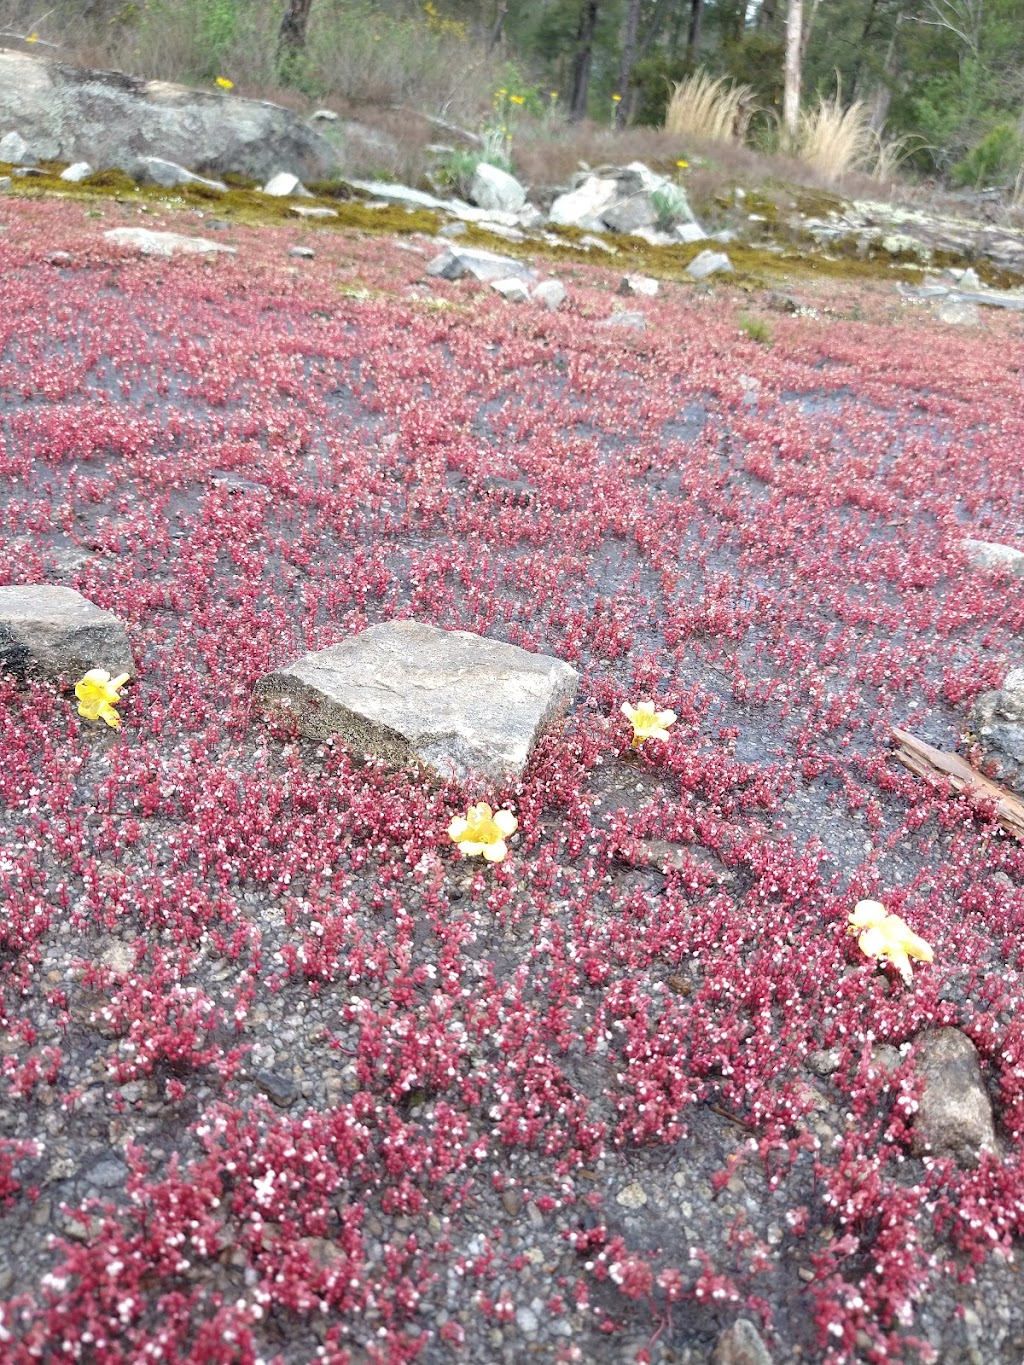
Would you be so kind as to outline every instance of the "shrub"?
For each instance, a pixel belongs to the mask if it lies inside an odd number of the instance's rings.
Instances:
[[[666,112],[665,130],[676,136],[696,136],[719,141],[740,140],[752,107],[753,91],[750,86],[731,83],[727,78],[712,79],[704,69],[676,84]]]
[[[952,168],[951,177],[954,183],[963,186],[978,188],[986,184],[1008,180],[1024,160],[1024,140],[1015,125],[1004,123],[993,128]]]
[[[690,216],[689,204],[684,191],[678,187],[670,184],[654,191],[651,195],[651,203],[657,214],[656,226],[660,230],[670,230],[677,222],[688,220]]]
[[[857,101],[844,108],[841,101],[841,91],[830,98],[820,98],[815,109],[801,115],[796,154],[802,161],[830,179],[837,180],[850,171],[868,169],[878,158],[879,138],[870,125],[867,110],[862,102]]]
[[[748,315],[741,315],[738,320],[740,330],[753,341],[769,347],[773,344],[774,336],[770,325],[766,320]]]

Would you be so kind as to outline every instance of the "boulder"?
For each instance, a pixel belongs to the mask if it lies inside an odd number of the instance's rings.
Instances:
[[[618,198],[616,180],[589,175],[579,185],[555,199],[549,211],[548,220],[550,225],[575,227],[590,231],[605,231],[602,214]]]
[[[969,715],[969,725],[985,757],[985,773],[1024,795],[1024,668],[1015,668],[1008,673],[1001,689],[984,693],[975,699]]]
[[[943,1027],[924,1032],[915,1040],[915,1069],[924,1082],[918,1110],[914,1116],[911,1145],[913,1154],[955,1158],[962,1166],[977,1166],[981,1151],[995,1151],[996,1145],[991,1104],[981,1073],[977,1051],[972,1041],[955,1027]]]
[[[139,228],[125,227],[106,231],[103,237],[113,245],[137,249],[142,254],[168,257],[179,254],[206,254],[215,253],[236,254],[237,249],[205,238]]]
[[[966,538],[962,543],[962,547],[972,567],[983,569],[1005,570],[1015,577],[1020,578],[1024,577],[1024,551],[1000,543]]]
[[[0,49],[0,128],[16,127],[38,159],[71,162],[84,159],[101,168],[123,167],[130,170],[140,157],[154,156],[187,165],[200,174],[220,177],[231,172],[263,179],[284,165],[309,178],[326,179],[338,170],[338,155],[328,141],[294,114],[274,104],[133,77],[123,73],[84,69],[35,55]]]
[[[644,191],[618,198],[602,211],[601,219],[605,227],[614,232],[630,234],[635,233],[638,229],[654,227],[658,220],[658,213],[649,194]]]
[[[734,269],[727,254],[705,250],[700,253],[686,267],[688,273],[696,280],[701,280],[717,272],[731,273]]]
[[[102,609],[71,588],[51,585],[0,586],[0,672],[11,674],[20,681],[33,676],[74,683],[92,668],[103,668],[112,675],[134,672],[135,666],[125,627],[113,613]]]
[[[568,708],[576,692],[578,674],[566,662],[463,631],[449,631],[407,619],[373,626],[329,648],[308,655],[258,680],[254,700],[272,712],[293,717],[301,733],[319,739],[337,736],[356,753],[374,755],[395,766],[415,765],[438,777],[498,783],[521,774],[540,735]]]
[[[198,185],[220,191],[226,191],[227,187],[223,182],[202,177],[173,162],[156,157],[143,157],[132,170],[135,179],[142,185],[154,185],[166,188],[174,188],[184,185]]]
[[[528,284],[534,283],[537,277],[527,266],[512,258],[481,249],[446,246],[445,250],[427,265],[427,275],[454,281],[468,275],[483,283],[510,278],[516,278]]]
[[[515,177],[500,168],[481,161],[474,171],[469,190],[469,197],[472,203],[484,209],[515,213],[524,207],[527,197],[525,189]]]
[[[655,297],[659,291],[659,284],[657,280],[651,277],[637,274],[631,274],[623,277],[621,281],[617,293],[626,296]]]
[[[16,131],[11,131],[0,138],[0,161],[14,166],[35,166],[39,159],[31,152],[25,139]]]
[[[634,162],[624,167],[607,167],[578,174],[567,191],[556,197],[551,206],[548,220],[552,225],[578,227],[587,231],[612,231],[646,236],[660,221],[665,226],[695,222],[685,191],[672,181],[653,172],[641,162]]]

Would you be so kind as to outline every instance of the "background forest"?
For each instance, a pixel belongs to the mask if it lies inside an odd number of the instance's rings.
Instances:
[[[479,130],[499,103],[502,118],[536,134],[590,121],[600,126],[662,127],[673,84],[700,70],[743,86],[740,137],[761,152],[787,151],[783,116],[788,29],[791,63],[799,68],[801,109],[823,98],[845,107],[857,105],[861,120],[898,152],[908,173],[968,188],[1018,183],[1024,155],[1024,4],[1019,0],[377,0],[60,0],[47,10],[16,0],[0,0],[0,26],[9,45],[26,41],[53,55],[196,84],[229,78],[240,93],[327,103],[356,119],[375,109],[407,109]]]

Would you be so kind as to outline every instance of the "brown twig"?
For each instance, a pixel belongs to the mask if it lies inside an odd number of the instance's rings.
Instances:
[[[891,734],[897,747],[895,756],[903,765],[920,777],[934,784],[944,779],[948,780],[956,790],[970,797],[993,803],[999,823],[1009,832],[1019,839],[1024,840],[1024,800],[1004,786],[987,778],[958,756],[935,748],[905,731],[893,727]]]

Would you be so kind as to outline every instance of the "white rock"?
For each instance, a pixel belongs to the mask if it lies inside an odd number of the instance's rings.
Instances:
[[[954,298],[947,298],[939,304],[935,310],[935,316],[937,320],[947,325],[956,326],[974,326],[980,324],[980,316],[977,305],[972,302]]]
[[[688,272],[694,279],[701,280],[717,272],[731,273],[733,269],[731,262],[727,254],[705,250],[692,260],[686,268]]]
[[[609,206],[618,195],[618,183],[614,180],[591,176],[575,189],[557,197],[552,204],[548,216],[548,223],[557,226],[575,226],[590,231],[602,231],[601,211]]]
[[[314,111],[310,116],[309,122],[318,121],[335,122],[339,121],[340,115],[334,111],[325,108]]]
[[[536,280],[534,273],[526,266],[510,257],[481,249],[446,245],[445,250],[427,265],[427,275],[455,281],[469,275],[483,283],[514,277],[532,285]]]
[[[263,187],[261,193],[276,197],[313,197],[301,182],[297,176],[286,172],[279,172],[270,178]]]
[[[290,212],[303,218],[316,219],[335,218],[339,217],[338,211],[322,206],[316,206],[310,207],[298,205],[290,205]]]
[[[520,277],[512,276],[490,281],[490,287],[509,302],[518,303],[525,302],[529,296],[526,284]]]
[[[566,299],[566,291],[563,285],[557,280],[546,280],[536,286],[532,294],[533,299],[542,303],[550,311],[556,311]]]
[[[268,674],[255,685],[256,703],[293,717],[301,733],[319,739],[337,735],[357,754],[372,754],[395,766],[415,765],[441,777],[499,782],[522,773],[539,736],[569,707],[578,686],[578,673],[563,661],[463,631],[450,631],[406,619],[377,625]]]
[[[962,546],[972,567],[983,569],[1006,569],[1015,577],[1024,578],[1024,552],[1005,544],[972,539],[964,539]]]
[[[707,235],[697,222],[677,224],[672,231],[676,240],[687,244],[691,244],[707,239]]]
[[[142,254],[168,257],[178,254],[204,254],[211,253],[236,254],[237,248],[199,237],[188,237],[183,235],[140,228],[125,227],[106,231],[103,236],[115,246],[134,247]]]
[[[497,210],[503,212],[518,213],[526,203],[526,190],[515,177],[502,169],[481,161],[474,170],[469,189],[469,198],[476,205],[486,210]]]
[[[71,164],[62,172],[60,178],[65,181],[73,183],[79,183],[93,173],[93,168],[88,162],[80,161]]]
[[[621,295],[627,296],[655,297],[659,291],[659,284],[656,279],[642,275],[631,274],[623,277],[617,292]]]

